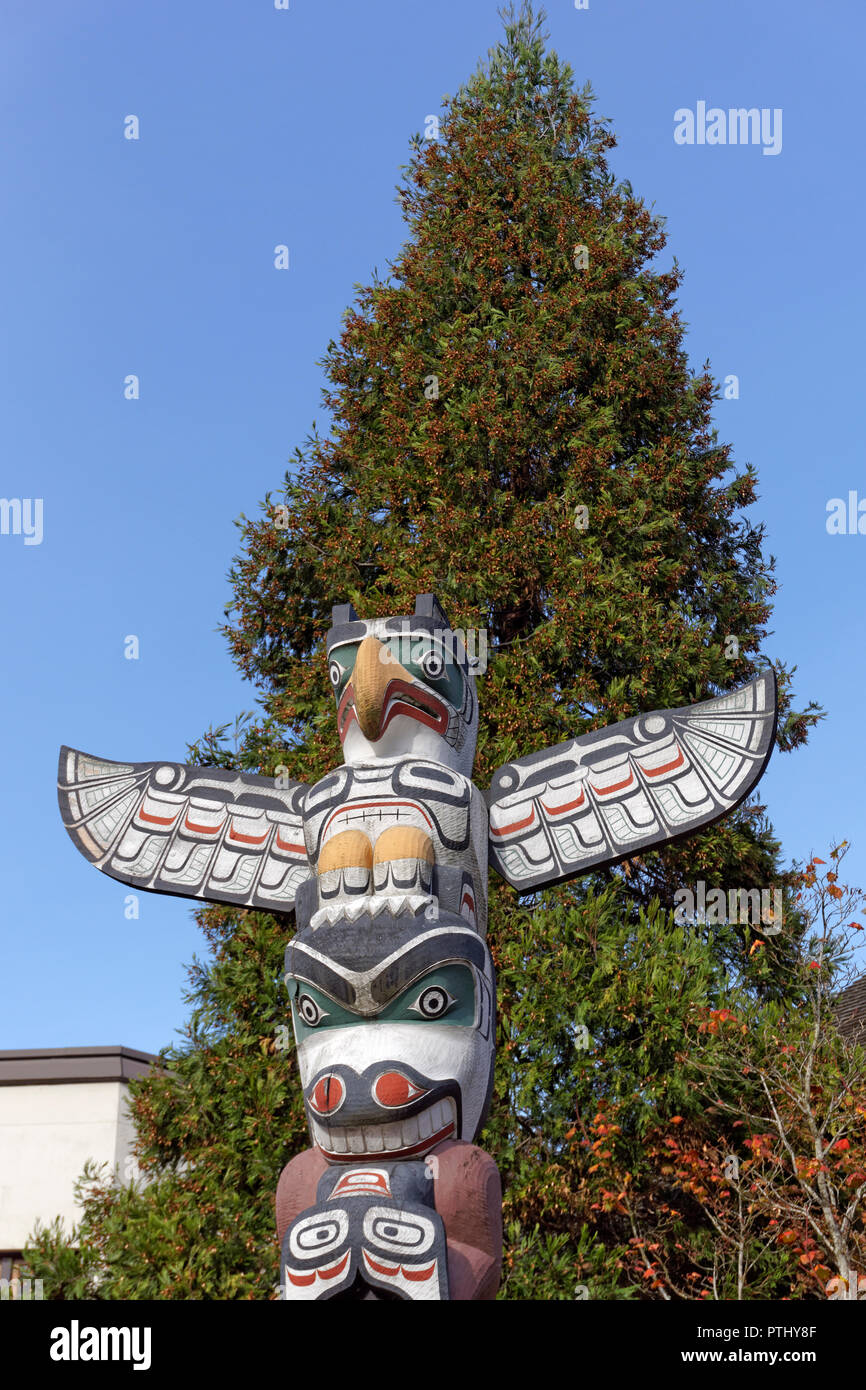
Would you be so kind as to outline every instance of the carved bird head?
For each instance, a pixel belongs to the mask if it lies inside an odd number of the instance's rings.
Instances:
[[[413,616],[360,620],[350,604],[332,609],[332,627],[327,636],[329,674],[337,706],[338,729],[346,764],[354,765],[408,755],[442,763],[470,778],[477,735],[478,707],[474,681],[479,658],[469,659],[462,634],[452,630],[434,595],[418,595]]]

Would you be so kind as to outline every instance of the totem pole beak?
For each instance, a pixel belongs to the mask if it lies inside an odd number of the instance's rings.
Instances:
[[[414,678],[379,640],[372,636],[366,636],[358,649],[352,676],[355,713],[362,732],[369,741],[375,742],[379,739],[386,694],[389,686],[396,678],[414,685]]]

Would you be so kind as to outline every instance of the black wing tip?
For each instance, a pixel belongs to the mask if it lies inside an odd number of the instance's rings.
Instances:
[[[762,668],[749,682],[739,689],[756,688],[761,681],[768,680],[770,687],[770,703],[761,714],[768,716],[772,713],[771,724],[765,735],[766,743],[765,752],[758,771],[750,785],[751,790],[763,776],[776,742],[779,712],[778,701],[778,680],[775,669],[769,662],[766,667]],[[751,792],[747,792],[736,804],[740,803]]]
[[[748,686],[757,687],[758,683],[765,680],[769,682],[772,700],[773,711],[777,711],[778,703],[778,680],[775,668],[769,663],[757,672],[747,684],[747,686],[740,687],[744,690]]]
[[[59,750],[58,769],[58,781],[64,785],[71,785],[65,775],[70,754],[75,759],[85,758],[93,761],[110,764],[112,760],[107,759],[99,755],[90,754],[68,745],[61,745]]]
[[[772,721],[772,728],[769,735],[767,756],[762,773],[765,769],[771,753],[776,743],[779,715],[778,692],[778,680],[775,668],[769,664],[764,673],[770,680],[773,716]]]
[[[71,812],[69,802],[69,789],[71,785],[67,772],[69,756],[77,751],[65,745],[61,745],[58,758],[57,791],[58,804],[62,820],[68,832],[73,835],[70,824],[73,818]]]

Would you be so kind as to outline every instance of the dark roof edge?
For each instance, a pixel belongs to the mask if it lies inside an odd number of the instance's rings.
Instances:
[[[0,1050],[0,1085],[68,1083],[92,1081],[128,1081],[133,1077],[145,1074],[153,1068],[164,1071],[158,1056],[119,1045],[113,1046]]]

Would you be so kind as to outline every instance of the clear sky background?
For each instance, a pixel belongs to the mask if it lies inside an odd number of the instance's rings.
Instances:
[[[256,703],[216,630],[231,595],[226,573],[239,544],[233,521],[280,485],[291,452],[323,414],[319,361],[359,283],[394,259],[406,231],[393,195],[410,142],[501,34],[496,0],[292,0],[286,12],[269,0],[5,1],[0,22],[0,220],[2,497],[44,499],[42,544],[0,535],[3,746],[0,1048],[119,1043],[156,1052],[185,1021],[186,963],[204,946],[186,901],[142,893],[138,921],[124,919],[125,887],[98,873],[76,852],[61,825],[54,792],[60,743],[116,760],[183,759],[187,742]],[[739,377],[740,396],[716,407],[719,435],[759,471],[760,499],[751,514],[765,523],[781,586],[767,654],[797,665],[797,702],[817,699],[829,712],[803,751],[773,758],[762,787],[787,859],[825,853],[834,837],[852,840],[848,878],[866,886],[863,792],[864,576],[866,535],[827,535],[827,500],[866,492],[863,434],[863,56],[866,25],[862,0],[652,0],[549,1],[550,40],[617,132],[611,167],[668,221],[667,264],[675,255],[686,273],[680,300],[692,364]],[[765,156],[759,146],[677,145],[674,111],[706,106],[782,108],[782,152]],[[274,269],[274,246],[290,247],[290,270]],[[140,377],[140,400],[124,400],[124,378]],[[140,140],[124,139],[126,116],[139,116]],[[124,659],[124,638],[139,638],[140,659]]]

